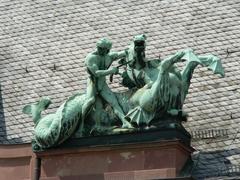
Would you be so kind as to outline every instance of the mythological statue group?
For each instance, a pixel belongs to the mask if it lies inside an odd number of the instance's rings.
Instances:
[[[162,60],[158,59],[149,59],[145,56],[146,42],[146,35],[137,35],[127,49],[120,52],[111,52],[112,44],[110,40],[103,38],[97,42],[95,51],[87,55],[85,62],[88,75],[86,94],[76,94],[67,99],[57,110],[54,114],[50,114],[42,117],[41,112],[47,108],[51,102],[49,98],[43,97],[37,104],[27,105],[23,108],[23,112],[32,116],[35,124],[34,133],[34,140],[35,148],[45,149],[59,145],[72,136],[78,137],[82,137],[111,134],[126,133],[137,131],[147,131],[153,129],[182,127],[181,122],[185,120],[187,115],[182,109],[190,84],[191,79],[195,68],[199,65],[207,67],[215,73],[224,76],[224,71],[220,59],[213,55],[196,55],[191,48],[179,51],[175,54]],[[109,87],[105,77],[110,76],[110,82],[115,74],[120,74],[121,78],[121,85],[129,88],[124,92],[114,93]],[[184,65],[181,70],[176,64],[184,62]],[[118,67],[112,66],[113,61],[118,61]]]

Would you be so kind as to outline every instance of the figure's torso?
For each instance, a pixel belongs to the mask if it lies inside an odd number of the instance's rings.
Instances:
[[[86,60],[86,63],[87,67],[92,65],[94,64],[96,65],[98,70],[107,70],[110,66],[112,62],[112,60],[111,56],[107,55],[103,56],[98,55],[95,51],[94,53],[89,54]],[[96,77],[95,75],[94,79],[97,90],[97,91],[101,91],[105,85],[106,87],[107,85],[106,80],[106,76],[102,76]]]

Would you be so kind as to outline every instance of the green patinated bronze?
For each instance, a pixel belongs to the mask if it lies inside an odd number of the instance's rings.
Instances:
[[[34,141],[38,146],[35,147],[37,150],[39,145],[40,148],[47,148],[55,146],[62,143],[72,135],[75,131],[79,123],[79,120],[81,120],[86,112],[83,111],[83,108],[88,101],[86,98],[86,95],[77,94],[72,96],[57,109],[56,113],[47,115],[45,117],[41,118],[41,112],[47,108],[51,102],[49,98],[43,98],[37,103],[32,105],[28,105],[23,108],[24,113],[32,115],[35,124],[34,133],[35,134]]]
[[[111,52],[112,43],[106,39],[101,39],[97,42],[97,46],[96,50],[88,55],[85,60],[88,74],[87,89],[85,94],[78,94],[74,95],[61,105],[55,113],[41,117],[41,112],[47,108],[51,102],[49,98],[43,98],[36,104],[24,106],[23,113],[32,115],[35,124],[33,146],[34,150],[44,149],[56,146],[73,136],[78,137],[83,137],[112,134],[127,133],[135,131],[147,131],[151,129],[174,128],[182,128],[181,121],[186,119],[186,113],[182,110],[183,104],[189,89],[191,79],[195,68],[199,65],[207,67],[217,74],[224,76],[224,71],[220,59],[212,55],[198,56],[190,49],[183,50],[163,60],[157,59],[147,59],[145,55],[146,39],[146,35],[137,35],[126,50],[119,52]],[[120,93],[113,92],[109,87],[106,81],[106,77],[110,76],[111,81],[114,74],[119,74],[122,76],[122,85],[128,87],[128,91]],[[185,62],[185,65],[181,71],[175,64]],[[111,67],[112,62],[116,60],[121,64],[117,67]],[[122,65],[125,67],[123,72],[119,73],[119,69]]]

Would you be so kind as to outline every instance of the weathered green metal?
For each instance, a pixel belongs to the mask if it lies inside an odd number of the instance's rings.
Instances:
[[[119,104],[115,94],[111,91],[106,82],[106,77],[107,75],[116,74],[118,73],[118,68],[114,67],[110,69],[107,68],[111,66],[111,65],[113,61],[124,57],[125,56],[125,52],[110,52],[111,44],[110,40],[105,39],[101,39],[97,44],[97,51],[95,51],[87,56],[85,62],[90,76],[89,80],[90,82],[88,86],[92,86],[89,93],[91,97],[95,99],[96,105],[96,110],[101,109],[104,105],[104,103],[106,102],[107,103],[112,107],[114,112],[119,119],[120,119],[122,123],[122,127],[130,128],[132,127],[130,123],[125,119],[125,116],[123,111]],[[102,101],[98,101],[96,97],[102,98],[105,102]],[[98,113],[98,111],[95,112]]]
[[[96,51],[91,53],[86,57],[85,62],[89,76],[86,94],[76,94],[71,97],[59,107],[56,113],[47,115],[41,118],[41,112],[47,108],[51,101],[47,98],[41,99],[38,103],[24,107],[23,112],[32,115],[35,125],[33,147],[36,150],[49,148],[60,144],[72,136],[79,137],[84,137],[102,135],[128,133],[144,130],[148,131],[153,129],[162,128],[174,128],[178,127],[184,131],[184,129],[181,124],[181,120],[186,120],[186,114],[182,109],[183,104],[187,94],[194,69],[199,65],[207,67],[217,74],[224,76],[224,71],[220,59],[212,55],[198,56],[190,49],[183,50],[163,60],[158,59],[152,60],[145,57],[146,39],[146,35],[137,35],[134,39],[130,46],[126,50],[119,52],[111,52],[112,43],[107,39],[100,39],[97,43]],[[122,93],[113,93],[106,82],[106,76],[112,76],[118,73],[121,66],[126,66],[125,71],[121,73],[122,77],[122,84],[130,89]],[[175,64],[187,61],[181,72]],[[117,67],[111,67],[112,61],[119,60],[120,65]]]
[[[37,103],[32,105],[28,105],[23,108],[24,113],[32,115],[35,124],[34,133],[34,142],[36,142],[34,149],[43,148],[48,148],[60,144],[67,139],[73,134],[77,127],[80,119],[82,119],[84,113],[87,113],[82,111],[84,105],[89,102],[86,98],[86,95],[76,94],[71,97],[65,102],[57,109],[56,113],[47,115],[42,118],[40,113],[47,108],[51,101],[47,98],[43,98]]]

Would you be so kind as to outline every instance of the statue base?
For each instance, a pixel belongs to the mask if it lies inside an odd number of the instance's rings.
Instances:
[[[41,180],[76,180],[74,179],[83,180],[135,180],[158,179],[165,178],[169,179],[179,177],[190,179],[187,174],[191,160],[191,154],[194,150],[190,145],[190,135],[183,131],[176,129],[166,129],[162,131],[150,131],[139,133],[123,134],[74,139],[71,139],[60,147],[40,152],[36,152],[37,157],[41,158]]]

